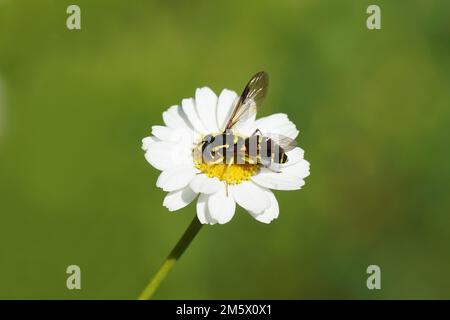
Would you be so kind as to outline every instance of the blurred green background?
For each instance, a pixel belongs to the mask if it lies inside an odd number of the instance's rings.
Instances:
[[[262,69],[271,75],[271,89],[261,116],[276,112],[287,112],[301,132],[298,140],[311,164],[311,175],[302,191],[276,192],[281,210],[280,218],[269,225],[260,224],[240,208],[229,225],[205,227],[159,289],[155,298],[227,299],[382,298],[450,298],[450,201],[449,197],[450,77],[450,1],[207,1],[22,1],[0,0],[0,126],[0,298],[135,299],[196,213],[194,205],[172,214],[162,207],[164,192],[154,186],[159,172],[145,162],[140,139],[150,134],[151,125],[162,124],[161,113],[168,107],[194,95],[195,88],[207,85],[218,93],[223,87],[240,91],[251,75]],[[72,263],[82,267],[82,291],[66,290],[66,267]],[[382,267],[382,290],[369,291],[366,287],[366,267],[374,263]],[[66,29],[66,7],[73,2],[81,7],[82,31]],[[370,3],[381,6],[382,30],[371,31],[366,28],[366,8]]]

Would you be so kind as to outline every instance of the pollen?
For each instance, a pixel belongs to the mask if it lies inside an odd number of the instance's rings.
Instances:
[[[222,181],[224,181],[228,184],[238,184],[244,181],[248,181],[257,171],[259,167],[255,164],[231,164],[231,165],[220,163],[216,164],[200,163],[196,163],[195,167],[205,174],[211,178],[215,177]]]

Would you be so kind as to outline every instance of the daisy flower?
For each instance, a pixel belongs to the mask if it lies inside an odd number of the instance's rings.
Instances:
[[[226,128],[235,141],[248,141],[249,137],[260,136],[253,141],[272,141],[268,137],[279,136],[293,141],[297,138],[299,131],[286,114],[279,113],[256,119],[256,109],[265,93],[267,85],[267,73],[258,73],[248,84],[242,95],[238,96],[236,92],[224,88],[218,97],[209,87],[197,88],[194,98],[183,99],[180,106],[176,105],[170,107],[162,115],[164,125],[152,126],[152,135],[143,139],[142,144],[146,160],[155,168],[161,171],[156,183],[158,187],[168,192],[162,204],[171,212],[184,208],[197,198],[196,207],[198,220],[203,224],[223,224],[229,222],[234,216],[237,204],[243,208],[258,221],[268,224],[279,216],[279,204],[272,190],[298,190],[305,184],[304,178],[309,175],[309,164],[304,158],[304,152],[299,146],[287,151],[280,150],[285,156],[275,169],[269,165],[263,165],[262,161],[253,161],[247,160],[243,162],[204,161],[204,157],[196,155],[196,151],[204,151],[206,144],[224,134]]]

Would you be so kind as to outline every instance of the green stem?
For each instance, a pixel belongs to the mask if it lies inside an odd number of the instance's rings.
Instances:
[[[200,230],[202,226],[196,215],[176,245],[172,250],[159,269],[155,275],[148,284],[145,288],[139,297],[139,300],[150,300],[161,283],[167,275],[170,270],[171,270],[175,263],[181,256]]]

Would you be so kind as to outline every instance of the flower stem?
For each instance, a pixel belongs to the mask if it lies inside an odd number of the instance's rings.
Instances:
[[[148,284],[143,291],[139,297],[139,300],[150,300],[161,283],[167,275],[170,270],[171,270],[175,263],[181,256],[200,230],[202,226],[196,215],[176,245],[172,250],[159,269],[155,275]]]

